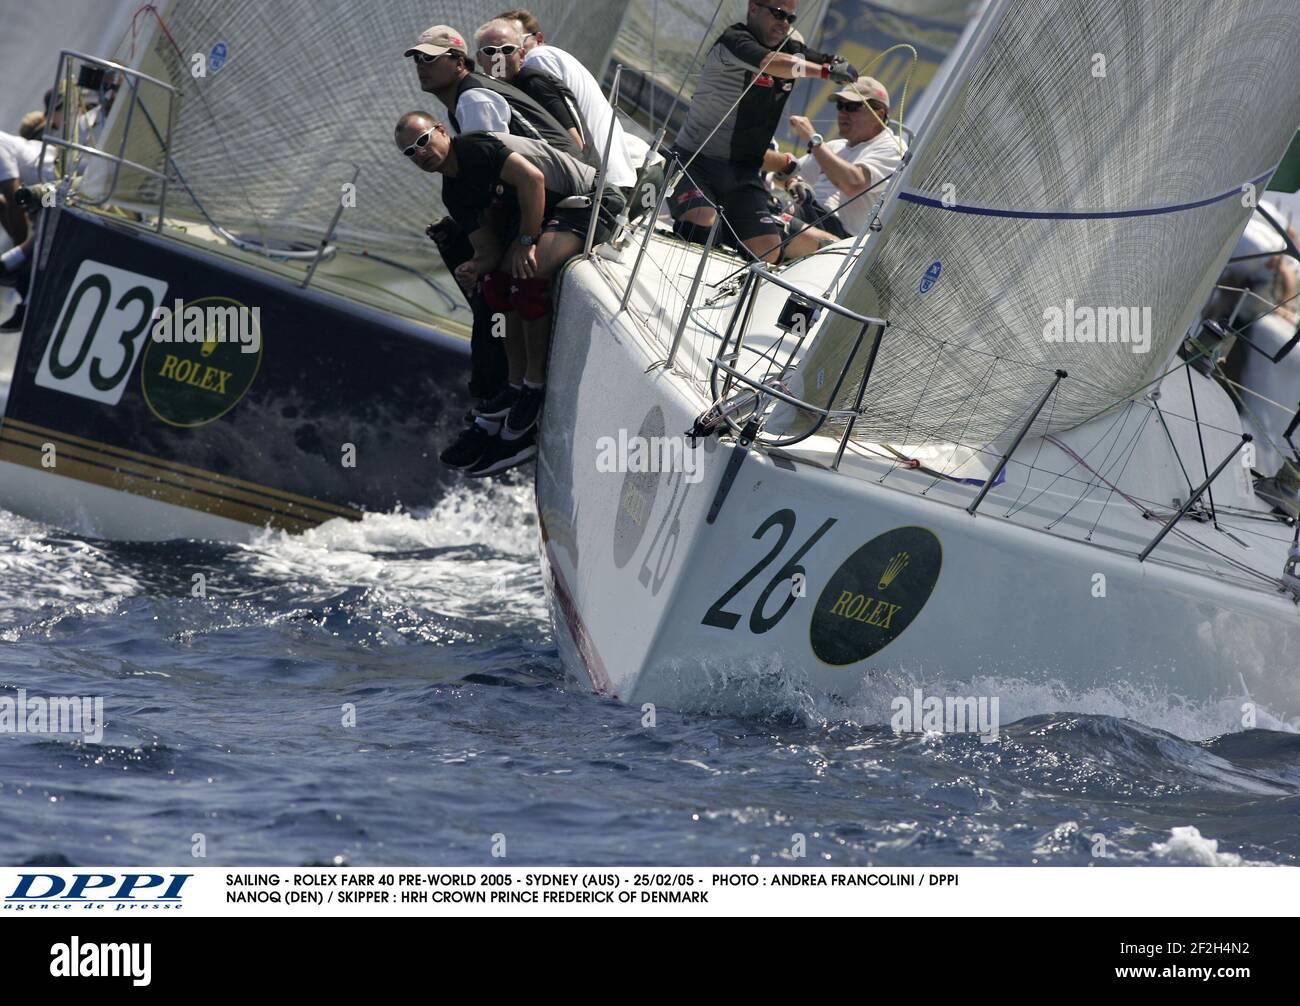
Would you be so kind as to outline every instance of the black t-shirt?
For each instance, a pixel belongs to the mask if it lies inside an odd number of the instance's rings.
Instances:
[[[586,146],[590,146],[591,140],[589,132],[578,108],[576,98],[565,83],[541,68],[524,66],[513,80],[514,85],[529,95],[548,112],[566,129],[577,129]]]

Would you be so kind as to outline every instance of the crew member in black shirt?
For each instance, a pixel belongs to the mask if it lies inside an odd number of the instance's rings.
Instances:
[[[468,133],[452,138],[438,121],[426,112],[410,112],[400,118],[394,134],[398,148],[423,170],[444,175],[444,200],[459,224],[468,232],[476,254],[455,271],[461,284],[481,281],[488,306],[494,313],[516,312],[523,324],[516,346],[507,346],[511,383],[521,383],[523,390],[477,463],[467,469],[471,476],[494,475],[534,457],[536,427],[545,393],[545,373],[551,326],[551,280],[566,262],[582,251],[591,210],[563,208],[559,203],[571,196],[594,195],[597,169],[543,141],[504,133]],[[622,195],[613,186],[607,190],[597,220],[596,243],[607,240],[623,207]],[[502,200],[517,201],[517,231],[507,234],[499,231],[511,217],[500,213]],[[507,343],[517,340],[510,326],[506,328]]]
[[[402,55],[412,59],[421,89],[435,95],[447,108],[447,122],[454,133],[503,132],[543,140],[597,167],[593,150],[581,150],[565,128],[530,96],[509,83],[478,73],[465,38],[453,26],[435,25],[425,30]],[[476,401],[462,433],[439,454],[440,462],[452,468],[467,469],[479,462],[484,440],[476,426],[498,427],[517,400],[523,387],[507,382],[509,347],[503,348],[504,341],[493,337],[494,313],[488,310],[479,284],[461,282],[474,318],[471,340],[471,369],[470,392]],[[455,213],[426,229],[453,273],[472,256],[466,232],[458,225]],[[444,185],[444,203],[454,199],[454,184]],[[512,202],[503,206],[506,213],[514,206]],[[512,317],[510,324],[517,329],[519,323]]]
[[[689,240],[702,241],[716,218],[715,206],[721,206],[725,220],[719,238],[733,244],[737,241],[754,256],[770,262],[779,261],[783,228],[760,174],[765,171],[788,172],[794,158],[769,148],[794,83],[801,78],[828,79],[846,83],[856,80],[858,71],[840,57],[809,50],[793,29],[798,0],[776,0],[768,4],[749,0],[747,20],[730,26],[721,34],[705,58],[691,105],[672,151],[687,171],[673,192],[669,206],[678,233]],[[828,234],[810,234],[806,229],[803,236],[828,243],[835,238]]]

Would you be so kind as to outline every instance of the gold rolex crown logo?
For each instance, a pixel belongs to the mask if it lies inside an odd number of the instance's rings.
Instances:
[[[878,589],[883,590],[887,589],[907,565],[910,559],[909,553],[904,551],[897,553],[891,557],[878,583]]]

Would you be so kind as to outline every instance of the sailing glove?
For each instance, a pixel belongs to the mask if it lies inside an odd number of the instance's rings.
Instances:
[[[829,79],[837,83],[849,84],[856,82],[859,75],[858,70],[850,63],[842,57],[837,57],[835,61],[830,64],[828,72]]]

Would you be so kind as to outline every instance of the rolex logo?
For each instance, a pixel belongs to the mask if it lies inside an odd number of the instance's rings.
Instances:
[[[878,583],[878,590],[886,590],[907,565],[910,558],[909,552],[898,552],[891,557]]]

